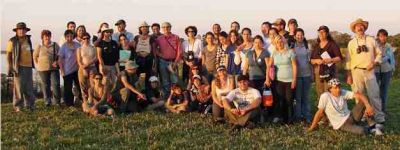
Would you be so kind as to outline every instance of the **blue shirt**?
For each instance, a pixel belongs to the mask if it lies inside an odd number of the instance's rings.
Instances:
[[[287,82],[291,82],[293,81],[293,77],[292,60],[295,60],[295,55],[292,50],[285,50],[283,51],[275,51],[272,56],[276,70],[277,77],[276,77],[278,81]]]
[[[63,61],[63,68],[60,68],[64,70],[64,74],[65,76],[75,72],[78,70],[77,56],[76,54],[77,50],[81,45],[77,42],[73,42],[73,46],[74,47],[70,48],[67,43],[64,43],[61,47],[58,55],[59,55],[60,59],[61,57]]]
[[[236,47],[233,45],[229,45],[226,50],[226,51],[228,55],[228,60],[227,73],[230,75],[237,75],[241,74],[241,69],[240,64],[238,65],[237,66],[234,62],[235,52],[234,54]]]
[[[265,58],[271,57],[268,51],[267,50],[263,50],[258,57],[256,57],[255,50],[252,50],[247,53],[247,57],[249,68],[249,79],[252,80],[258,80],[265,79],[266,73],[265,75],[266,69],[266,67]]]

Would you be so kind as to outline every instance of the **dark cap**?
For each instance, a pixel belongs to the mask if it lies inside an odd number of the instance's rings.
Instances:
[[[329,33],[329,28],[327,26],[323,25],[319,27],[317,31],[324,30]]]
[[[246,75],[241,75],[238,77],[238,81],[246,80],[247,82],[249,79],[250,78]]]
[[[27,28],[26,24],[24,22],[20,22],[16,24],[16,28],[13,29],[13,30],[15,33],[17,29],[25,29],[26,31],[30,31],[30,28]]]
[[[118,20],[115,24],[117,26],[120,24],[125,24],[126,26],[126,22],[122,19]]]

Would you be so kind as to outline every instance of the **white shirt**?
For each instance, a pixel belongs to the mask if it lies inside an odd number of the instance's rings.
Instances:
[[[243,91],[238,88],[237,88],[230,92],[229,93],[225,98],[228,102],[233,102],[236,108],[243,109],[244,109],[247,107],[256,100],[261,98],[261,95],[259,91],[253,88],[249,87],[246,91]]]
[[[333,96],[330,92],[326,92],[321,95],[320,98],[318,106],[319,109],[324,109],[326,115],[333,127],[333,129],[337,130],[343,125],[350,115],[350,112],[347,106],[347,101],[345,100],[349,100],[354,98],[354,93],[350,91],[345,90],[341,90],[340,96],[338,97]]]
[[[196,38],[193,44],[194,45],[190,44],[189,45],[189,41],[187,39],[182,42],[182,46],[181,46],[183,50],[183,52],[187,53],[189,51],[193,51],[194,53],[194,57],[197,58],[201,58],[201,55],[203,47],[202,42],[201,40]]]

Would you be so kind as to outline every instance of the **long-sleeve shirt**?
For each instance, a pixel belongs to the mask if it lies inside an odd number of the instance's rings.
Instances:
[[[356,37],[351,40],[348,44],[348,50],[346,53],[346,65],[345,69],[347,70],[351,70],[357,68],[367,68],[370,64],[374,62],[381,63],[382,53],[379,47],[373,37],[369,36],[365,36],[363,37]],[[367,52],[363,52],[357,53],[357,48],[362,45],[366,46],[368,50]]]

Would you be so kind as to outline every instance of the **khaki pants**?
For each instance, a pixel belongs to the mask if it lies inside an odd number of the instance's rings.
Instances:
[[[78,73],[78,78],[80,86],[82,97],[83,102],[87,102],[88,96],[88,91],[90,87],[90,85],[93,85],[90,80],[90,73],[92,70],[96,70],[96,68],[95,67],[91,67],[87,69],[85,69],[79,68]]]
[[[244,126],[248,123],[247,122],[256,118],[259,118],[257,117],[259,114],[260,110],[259,106],[258,108],[252,110],[246,114],[242,116],[237,115],[232,113],[231,111],[227,110],[225,112],[225,117],[229,123],[236,125]]]
[[[344,124],[340,127],[340,131],[341,130],[357,134],[362,134],[366,133],[366,129],[365,131],[364,127],[355,124],[355,123],[360,121],[363,116],[363,113],[365,109],[365,107],[364,103],[360,102],[353,107],[351,114]],[[376,122],[371,118],[368,117],[366,119],[369,126],[376,124]]]
[[[375,75],[374,70],[369,71],[361,69],[354,69],[352,70],[351,70],[353,81],[353,83],[352,88],[354,92],[366,93],[368,97],[369,101],[369,102],[373,107],[375,111],[375,115],[374,117],[376,122],[384,122],[385,120],[385,115],[382,110],[382,103],[379,93],[380,95],[379,88]]]

